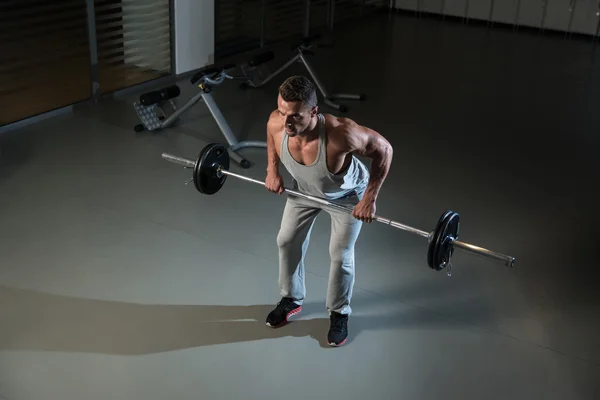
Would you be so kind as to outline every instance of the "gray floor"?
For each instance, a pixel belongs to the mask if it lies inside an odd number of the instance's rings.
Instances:
[[[376,18],[336,31],[335,47],[320,50],[313,63],[331,91],[364,92],[370,97],[362,104],[347,102],[352,118],[383,133],[395,147],[395,160],[378,202],[377,213],[429,231],[448,207],[462,213],[461,240],[518,257],[515,269],[457,251],[452,278],[425,267],[426,240],[380,224],[366,225],[357,245],[357,277],[348,345],[335,350],[323,343],[329,323],[323,306],[327,281],[329,220],[325,214],[314,227],[308,262],[308,304],[295,323],[276,331],[264,326],[264,316],[278,299],[276,234],[285,201],[255,185],[232,178],[216,196],[203,196],[184,183],[191,173],[161,159],[165,151],[192,158],[210,141],[224,141],[206,108],[200,103],[182,125],[157,134],[135,134],[131,128],[137,122],[130,97],[77,107],[74,113],[0,136],[2,163],[0,171],[0,396],[10,400],[121,399],[409,399],[600,399],[599,309],[597,293],[596,186],[600,173],[597,159],[600,82],[592,43],[401,16]],[[234,83],[221,87],[214,95],[239,138],[262,140],[268,112],[275,107],[277,80],[263,90],[243,92]],[[249,170],[231,169],[263,180],[266,162],[263,149],[243,152],[255,165]],[[193,93],[184,79],[182,100]]]

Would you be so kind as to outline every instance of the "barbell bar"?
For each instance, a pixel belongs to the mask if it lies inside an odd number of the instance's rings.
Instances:
[[[450,260],[455,247],[466,252],[503,262],[505,266],[514,267],[515,258],[458,240],[459,222],[459,214],[448,209],[440,218],[435,230],[430,233],[375,214],[373,220],[417,235],[428,239],[429,245],[427,259],[429,267],[438,271],[451,266]],[[197,190],[204,194],[211,195],[219,191],[224,184],[227,176],[234,177],[249,182],[265,186],[265,182],[229,171],[229,156],[225,145],[213,143],[206,146],[200,153],[196,161],[166,153],[162,153],[162,158],[168,161],[194,170],[192,179]],[[351,214],[353,210],[325,199],[299,192],[288,188],[284,188],[284,193],[318,203],[325,206]]]

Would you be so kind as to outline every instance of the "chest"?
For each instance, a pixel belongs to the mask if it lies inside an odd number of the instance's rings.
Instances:
[[[314,164],[317,160],[321,144],[318,139],[307,143],[303,143],[294,138],[288,138],[287,143],[287,149],[291,157],[299,164],[309,166]],[[327,142],[323,147],[324,154],[322,155],[325,157],[328,171],[333,174],[337,174],[345,170],[351,161],[352,155],[339,149],[333,143]],[[281,143],[282,137],[278,144],[278,149],[281,149]]]
[[[310,165],[314,164],[318,156],[320,144],[318,140],[315,140],[304,144],[299,141],[290,138],[287,142],[288,150],[292,158],[297,162],[303,165]]]

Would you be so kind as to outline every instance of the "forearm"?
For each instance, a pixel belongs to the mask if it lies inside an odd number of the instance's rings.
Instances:
[[[386,143],[379,149],[372,158],[372,161],[370,171],[370,178],[364,197],[368,201],[375,202],[382,186],[387,176],[392,162],[393,152],[392,146]]]
[[[278,173],[279,163],[279,158],[276,151],[275,142],[273,135],[267,132],[267,172],[271,172]]]

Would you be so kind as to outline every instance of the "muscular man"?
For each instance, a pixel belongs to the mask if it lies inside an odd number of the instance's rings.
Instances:
[[[330,316],[330,327],[327,339],[330,345],[339,346],[345,343],[347,336],[347,321],[351,311],[350,303],[353,289],[355,264],[354,247],[363,222],[371,223],[375,213],[377,196],[386,177],[392,160],[392,146],[380,134],[349,119],[318,113],[316,88],[309,79],[299,76],[289,77],[280,87],[276,110],[271,113],[267,126],[268,162],[266,182],[267,189],[280,195],[283,191],[284,183],[278,169],[280,161],[293,178],[293,187],[297,191],[326,199],[353,209],[352,215],[302,198],[289,196],[286,203],[277,240],[279,251],[279,285],[282,298],[274,310],[268,314],[266,324],[275,328],[284,325],[290,317],[300,312],[305,296],[305,280],[304,261],[312,227],[318,214],[323,210],[331,216],[330,261],[329,280],[326,301],[326,307]],[[355,155],[363,156],[372,159],[370,171]]]

